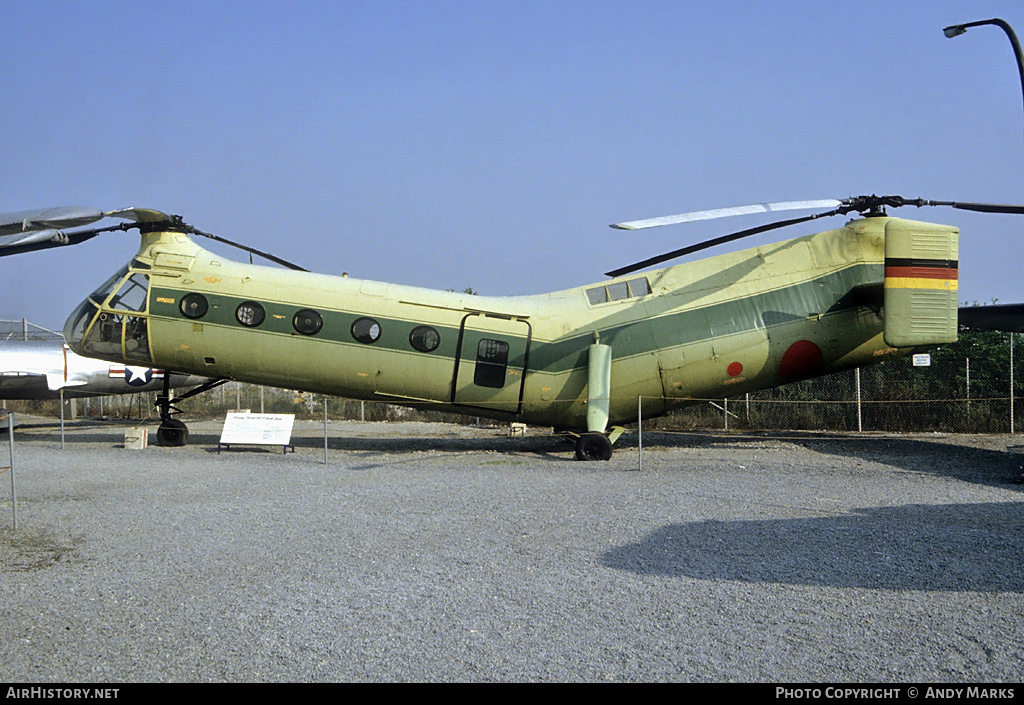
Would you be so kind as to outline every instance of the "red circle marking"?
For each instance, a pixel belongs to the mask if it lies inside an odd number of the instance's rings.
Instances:
[[[796,342],[789,347],[783,355],[778,368],[780,376],[783,380],[793,380],[811,376],[817,372],[822,364],[823,358],[820,348],[815,344],[806,340]]]
[[[735,377],[741,374],[743,368],[741,362],[735,361],[728,365],[727,370],[727,374],[731,377]]]

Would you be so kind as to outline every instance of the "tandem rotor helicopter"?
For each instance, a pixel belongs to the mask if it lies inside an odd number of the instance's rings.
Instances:
[[[231,380],[549,426],[573,436],[578,460],[607,460],[624,424],[637,420],[640,395],[645,418],[703,400],[724,398],[886,360],[956,340],[958,324],[958,228],[890,217],[886,208],[938,206],[991,213],[1024,214],[1024,206],[911,199],[895,196],[863,196],[839,200],[793,201],[696,212],[618,224],[614,228],[635,229],[763,212],[810,210],[818,212],[724,235],[609,272],[610,280],[541,295],[488,297],[312,273],[284,260],[190,226],[179,217],[141,208],[107,211],[64,207],[0,215],[0,256],[79,243],[108,231],[136,229],[142,234],[140,251],[74,309],[63,330],[67,344],[79,355],[215,378],[194,392]],[[677,257],[756,234],[820,218],[851,214],[856,217],[837,229],[659,269],[648,269]],[[157,438],[163,445],[185,445],[188,433],[165,388],[157,402],[162,416]],[[198,246],[191,236],[208,237],[269,259],[285,268],[232,261]],[[124,221],[108,227],[78,229],[106,218]]]

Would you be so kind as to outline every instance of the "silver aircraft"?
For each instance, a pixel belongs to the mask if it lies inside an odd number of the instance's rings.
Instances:
[[[163,370],[107,362],[77,355],[61,339],[51,340],[0,340],[0,399],[13,400],[36,400],[61,398],[75,398],[145,392],[159,392],[163,389],[165,374]],[[169,388],[193,387],[208,382],[207,378],[183,374],[170,376]]]

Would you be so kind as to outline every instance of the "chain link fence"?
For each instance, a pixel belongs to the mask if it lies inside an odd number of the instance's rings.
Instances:
[[[708,402],[673,412],[654,423],[660,428],[707,429],[736,428],[746,429],[911,432],[1008,433],[1021,429],[1021,395],[1024,388],[1019,367],[1024,351],[1021,334],[963,331],[958,343],[929,351],[926,357],[908,357],[876,365],[817,378],[722,401]]]
[[[32,323],[26,319],[0,319],[0,341],[9,340],[20,340],[24,341],[35,340],[63,341],[62,334]]]

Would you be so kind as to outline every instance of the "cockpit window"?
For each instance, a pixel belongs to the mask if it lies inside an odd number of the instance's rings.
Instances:
[[[88,299],[85,299],[76,309],[67,320],[63,332],[65,340],[71,343],[76,343],[81,342],[85,334],[87,328],[98,310],[97,306]]]
[[[91,294],[75,311],[66,323],[64,331],[66,341],[77,352],[87,357],[118,358],[142,362],[151,362],[149,345],[147,312],[149,275],[141,272],[128,273],[130,268],[126,265]]]
[[[109,304],[111,308],[141,312],[145,310],[147,298],[149,279],[148,275],[136,272],[125,282],[111,299]]]
[[[128,273],[128,265],[126,265],[94,291],[90,296],[96,303],[103,304],[114,288]]]

